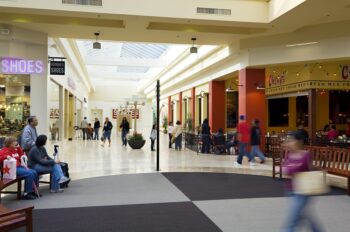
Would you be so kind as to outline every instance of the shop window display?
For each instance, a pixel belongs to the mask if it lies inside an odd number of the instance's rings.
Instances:
[[[227,106],[227,128],[235,128],[237,124],[238,114],[238,92],[227,92],[227,100],[226,98]]]
[[[289,110],[289,102],[288,98],[278,98],[276,99],[269,99],[268,102],[269,123],[270,128],[271,127],[288,127],[289,115],[288,108]]]
[[[330,91],[329,94],[329,118],[332,123],[337,124],[347,124],[347,118],[350,118],[350,101],[349,103],[350,96],[350,92],[346,91]]]
[[[19,75],[15,76],[11,75],[0,75],[0,137],[5,137],[10,135],[17,136],[21,132],[24,127],[26,123],[26,119],[30,116],[30,76],[26,75]]]

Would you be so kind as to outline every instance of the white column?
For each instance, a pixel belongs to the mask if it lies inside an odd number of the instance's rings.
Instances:
[[[61,86],[59,86],[59,121],[59,139],[60,141],[64,140],[65,129],[64,122],[66,121],[65,114],[65,89]]]

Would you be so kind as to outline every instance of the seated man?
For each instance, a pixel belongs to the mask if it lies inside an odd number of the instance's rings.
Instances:
[[[214,152],[217,153],[221,154],[222,153],[226,153],[225,136],[223,133],[223,130],[220,128],[217,133],[214,134],[213,139]]]
[[[238,134],[234,133],[229,141],[227,141],[226,146],[227,153],[230,154],[230,150],[232,146],[233,147],[235,148],[237,146],[237,142],[236,135]]]

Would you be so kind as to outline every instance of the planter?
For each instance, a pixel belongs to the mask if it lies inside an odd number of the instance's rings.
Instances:
[[[133,149],[141,149],[144,145],[146,141],[144,140],[128,140],[128,142],[129,146]]]

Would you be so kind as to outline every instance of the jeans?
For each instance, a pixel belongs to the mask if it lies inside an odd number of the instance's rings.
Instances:
[[[312,215],[305,211],[308,203],[310,199],[310,197],[305,195],[294,194],[291,198],[292,204],[290,208],[288,216],[286,225],[283,231],[284,232],[293,232],[297,230],[297,227],[301,219],[307,220],[308,221],[312,231],[315,232],[320,232],[322,231],[316,221],[312,216]]]
[[[38,175],[36,171],[32,169],[28,169],[22,166],[18,166],[16,171],[16,175],[19,177],[23,177],[25,178],[25,182],[24,191],[26,193],[34,192],[34,190],[33,185],[37,185],[38,183]]]
[[[250,162],[252,159],[251,154],[248,152],[247,147],[247,143],[238,142],[239,149],[238,154],[237,163],[242,164],[243,156],[247,156]]]
[[[202,134],[202,146],[201,153],[207,153],[207,155],[210,151],[210,135],[206,134]]]
[[[175,149],[177,149],[181,150],[182,148],[182,134],[181,134],[177,136],[175,140]]]
[[[52,166],[45,166],[38,164],[37,163],[33,169],[39,173],[52,173],[51,186],[51,190],[57,191],[58,190],[60,186],[59,184],[59,180],[64,176],[60,165],[56,164],[55,164]]]
[[[155,139],[151,139],[151,151],[155,150],[154,149]]]
[[[94,128],[94,138],[92,139],[96,140],[99,140],[99,128]]]
[[[82,128],[83,136],[83,140],[85,140],[85,138],[88,138],[88,128]]]
[[[169,148],[172,148],[172,143],[171,142],[172,138],[172,134],[170,133],[168,133],[169,137]]]
[[[260,149],[259,145],[252,145],[251,148],[252,146],[251,152],[251,156],[253,160],[251,161],[254,161],[254,157],[257,156],[258,156],[261,161],[265,161],[265,157],[261,150]]]
[[[122,130],[122,138],[121,136],[123,145],[127,146],[127,140],[126,135],[127,137],[127,132],[128,131]]]

